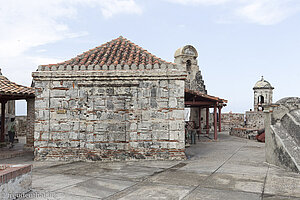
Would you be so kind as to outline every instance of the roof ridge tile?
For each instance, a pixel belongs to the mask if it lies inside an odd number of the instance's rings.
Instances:
[[[119,37],[112,40],[94,48],[84,52],[71,59],[56,64],[40,65],[44,67],[58,66],[62,65],[66,68],[68,64],[72,67],[76,65],[84,66],[95,65],[103,66],[104,65],[109,66],[112,64],[116,65],[120,64],[122,66],[127,65],[132,66],[130,65],[134,64],[138,67],[141,63],[145,66],[149,64],[174,64],[174,63],[166,61],[154,55],[147,50],[134,43],[123,36],[119,36]]]

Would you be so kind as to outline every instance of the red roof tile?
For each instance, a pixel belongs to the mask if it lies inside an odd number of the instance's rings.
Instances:
[[[87,66],[92,65],[101,65],[99,66],[108,65],[106,66],[113,65],[130,65],[134,64],[138,65],[141,64],[145,65],[150,64],[173,64],[173,63],[165,61],[148,52],[148,51],[142,48],[125,38],[121,36],[120,37],[83,53],[72,59],[59,63],[55,64],[43,65],[49,67],[54,65],[59,67],[60,65],[65,66],[69,65],[72,66],[79,65],[79,66],[83,65]]]
[[[22,96],[34,96],[35,94],[35,92],[33,88],[20,85],[17,84],[8,80],[7,78],[2,75],[0,75],[0,95],[10,95],[15,96],[13,95]]]
[[[227,103],[228,101],[224,99],[221,99],[221,98],[209,95],[206,94],[198,91],[187,89],[189,88],[185,88],[185,93],[190,93],[190,94],[198,96],[206,99],[212,101],[216,101],[222,103]]]

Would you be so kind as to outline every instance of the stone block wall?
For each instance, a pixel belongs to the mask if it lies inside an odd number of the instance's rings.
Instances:
[[[231,136],[232,135],[253,140],[257,139],[254,137],[257,135],[257,131],[264,128],[264,113],[260,112],[246,111],[245,114],[237,113],[223,113],[221,114],[222,120],[222,131],[229,131]]]
[[[24,136],[26,135],[27,127],[27,116],[17,116],[15,117],[16,125],[16,132],[17,136]]]
[[[34,138],[35,160],[115,160],[142,159],[185,159],[184,124],[184,82],[186,75],[185,71],[176,65],[157,65],[151,66],[114,66],[104,67],[97,71],[92,71],[90,68],[86,69],[68,66],[67,70],[39,68],[33,75],[36,91],[35,112],[36,116]]]
[[[257,129],[245,128],[232,128],[230,131],[230,135],[236,136],[239,137],[248,139],[253,140],[257,140],[256,137],[258,133],[258,130]]]
[[[245,115],[240,113],[221,113],[221,125],[222,131],[230,131],[232,127],[233,128],[241,128],[245,126]]]
[[[261,111],[255,112],[251,111],[247,111],[245,115],[246,115],[246,126],[247,128],[258,129],[263,129],[264,127],[264,113]]]

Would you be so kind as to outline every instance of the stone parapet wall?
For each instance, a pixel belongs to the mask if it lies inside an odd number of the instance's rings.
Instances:
[[[230,131],[230,135],[236,136],[239,137],[248,139],[252,140],[256,140],[256,137],[258,133],[258,130],[257,129],[243,128],[232,128]]]
[[[266,140],[266,161],[270,163],[287,169],[294,172],[300,173],[300,139],[299,135],[300,127],[300,97],[288,97],[282,99],[278,101],[265,110]]]
[[[230,131],[232,127],[233,128],[241,128],[245,126],[245,122],[244,117],[246,115],[239,113],[221,113],[221,119],[222,127],[221,125],[222,131]]]
[[[3,200],[16,199],[17,196],[20,196],[20,194],[24,194],[30,191],[31,190],[32,182],[32,175],[31,173],[32,169],[32,165],[0,165],[0,199]]]
[[[223,113],[221,114],[222,120],[222,131],[229,131],[230,135],[232,135],[244,138],[256,140],[255,136],[259,133],[257,131],[264,128],[264,113],[262,112],[258,112],[248,111],[244,113],[246,114],[236,113]]]
[[[102,71],[89,71],[88,69],[95,69],[101,66],[87,67],[79,71],[73,68],[68,71],[42,71],[34,72],[33,76],[36,89],[35,114],[36,116],[34,138],[35,160],[115,160],[142,159],[185,159],[184,124],[184,82],[186,75],[184,69],[179,69],[177,65],[154,65],[149,66],[108,66],[104,71],[105,65],[101,67]],[[146,67],[150,70],[138,70]]]
[[[228,131],[232,128],[240,128],[259,129],[263,129],[264,127],[264,113],[262,112],[258,112],[248,111],[244,114],[238,113],[223,113],[221,114],[222,120],[222,131]]]
[[[264,127],[264,113],[261,111],[253,112],[255,111],[247,111],[245,115],[246,115],[246,127],[248,128],[259,129],[263,129]]]
[[[89,66],[81,65],[77,65],[73,66],[69,65],[66,66],[62,65],[58,66],[54,65],[50,66],[44,66],[42,65],[38,67],[38,71],[56,71],[60,72],[65,71],[72,71],[76,73],[78,71],[92,71],[96,70],[99,72],[100,70],[107,71],[112,71],[117,72],[114,70],[130,70],[130,72],[132,72],[136,70],[153,70],[153,69],[157,70],[159,69],[164,70],[168,69],[172,70],[177,69],[181,70],[183,66],[170,63],[171,64],[159,64],[149,65],[151,64],[143,65],[144,64],[136,65],[135,64],[129,65],[120,65],[122,64],[114,65],[114,64],[107,66],[109,65],[87,65]]]

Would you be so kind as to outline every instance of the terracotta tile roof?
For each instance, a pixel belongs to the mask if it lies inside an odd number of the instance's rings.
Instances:
[[[102,45],[85,52],[69,60],[59,63],[55,64],[43,65],[41,66],[46,66],[50,67],[55,65],[56,66],[63,66],[65,67],[69,65],[74,67],[75,65],[80,66],[98,65],[100,66],[107,65],[107,66],[120,64],[121,66],[134,64],[138,66],[140,64],[146,65],[148,64],[152,65],[153,64],[174,64],[163,60],[150,53],[146,50],[140,47],[124,37],[121,36],[113,40]]]
[[[20,85],[17,84],[8,80],[7,78],[2,75],[0,75],[0,95],[10,95],[15,96],[13,95],[20,96],[34,96],[35,94],[35,92],[33,88]]]
[[[221,99],[221,98],[209,95],[203,93],[198,91],[187,89],[189,88],[185,88],[185,93],[189,93],[196,96],[212,101],[216,101],[220,103],[227,103],[228,101],[224,99]]]

